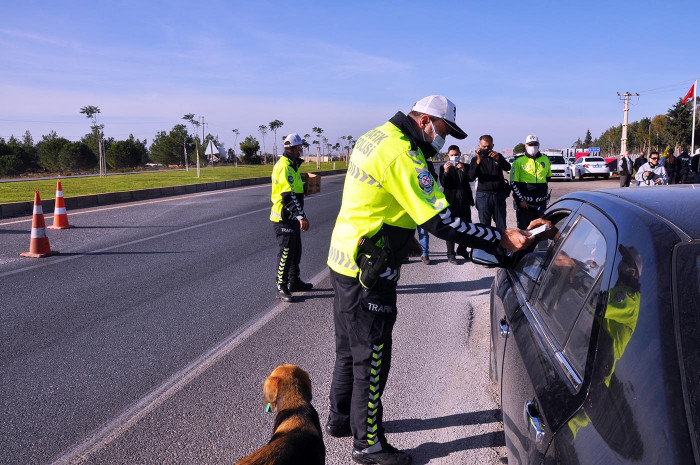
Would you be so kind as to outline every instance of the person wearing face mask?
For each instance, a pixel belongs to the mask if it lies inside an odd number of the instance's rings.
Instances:
[[[462,221],[454,212],[428,170],[426,159],[441,151],[448,135],[460,140],[468,136],[456,123],[456,106],[443,96],[431,95],[416,102],[408,115],[398,112],[388,121],[361,136],[354,146],[344,184],[341,207],[332,233],[328,259],[331,282],[335,293],[333,307],[335,334],[335,362],[329,398],[330,406],[325,432],[334,437],[353,436],[352,458],[355,462],[369,464],[410,464],[411,455],[391,446],[384,435],[382,396],[391,365],[393,327],[397,317],[397,283],[402,262],[412,247],[415,227],[420,225],[436,237],[470,247],[483,249],[497,254],[525,248],[535,239],[520,229],[502,229]]]
[[[468,167],[460,160],[461,155],[458,145],[453,145],[448,148],[448,161],[443,164],[440,168],[439,177],[440,183],[443,187],[443,191],[446,198],[453,210],[454,214],[466,223],[471,222],[471,208],[474,204],[470,183]],[[448,261],[449,264],[458,265],[455,252],[455,243],[450,241],[446,241],[446,246]],[[456,253],[468,259],[467,249],[463,246],[459,246]]]
[[[528,135],[525,142],[526,156],[521,156],[513,163],[511,171],[511,183],[513,191],[517,222],[519,228],[526,228],[533,220],[542,216],[549,200],[548,187],[548,182],[552,175],[549,158],[539,152],[539,138],[535,135]]]
[[[649,161],[641,166],[636,174],[635,179],[639,182],[639,186],[651,186],[668,184],[668,177],[666,169],[659,162],[659,153],[655,151],[650,154]]]
[[[506,228],[506,200],[509,194],[509,187],[505,181],[503,173],[511,170],[511,165],[500,153],[493,151],[493,138],[489,135],[484,135],[480,137],[478,150],[470,162],[470,180],[477,179],[476,205],[479,215],[479,222],[491,225],[492,218],[497,228]]]
[[[291,292],[312,290],[313,284],[301,281],[299,267],[302,250],[300,231],[308,231],[309,223],[304,210],[304,197],[302,181],[299,172],[299,168],[302,162],[301,155],[303,148],[301,136],[293,132],[284,139],[284,153],[275,164],[271,177],[272,185],[271,200],[273,204],[271,211],[270,218],[273,224],[280,249],[278,254],[276,282],[277,286],[277,297],[287,302],[294,302]]]

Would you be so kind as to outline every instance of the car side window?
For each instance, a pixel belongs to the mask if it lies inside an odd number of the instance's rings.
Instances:
[[[546,260],[548,251],[552,248],[555,241],[542,236],[536,243],[533,250],[522,257],[517,263],[513,269],[519,281],[527,293],[531,291],[541,272]],[[558,211],[545,218],[550,220],[557,229],[561,230],[569,216],[570,212],[566,211]]]
[[[564,355],[580,377],[583,375],[589,347],[591,332],[596,309],[600,296],[600,286],[601,278],[599,277],[596,282],[576,320],[572,328],[563,351]]]
[[[603,269],[606,261],[606,243],[604,235],[589,221],[583,217],[579,217],[552,260],[542,280],[536,305],[538,311],[557,342],[559,347],[563,346],[572,327]]]

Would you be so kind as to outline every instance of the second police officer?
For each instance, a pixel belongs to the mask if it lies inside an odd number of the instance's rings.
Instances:
[[[528,135],[525,142],[526,155],[518,157],[513,163],[511,169],[511,180],[518,228],[525,229],[535,219],[542,217],[549,199],[548,182],[552,175],[550,162],[548,157],[540,152],[539,138],[535,135]]]
[[[345,181],[341,206],[332,235],[328,260],[334,292],[334,314],[336,357],[330,395],[330,414],[325,429],[332,436],[353,435],[352,459],[358,463],[373,464],[411,464],[411,456],[387,443],[382,424],[383,410],[381,398],[391,366],[392,332],[397,315],[397,283],[403,258],[407,256],[416,225],[420,225],[435,236],[461,245],[495,252],[499,246],[512,250],[524,249],[531,241],[527,233],[517,229],[501,229],[463,221],[455,215],[428,170],[426,160],[440,151],[448,134],[462,140],[468,135],[455,124],[456,110],[454,104],[443,96],[433,95],[417,101],[408,115],[399,112],[388,121],[360,137],[353,150]]]
[[[308,291],[313,288],[313,284],[303,282],[300,277],[300,270],[299,266],[302,250],[300,230],[307,231],[310,227],[304,211],[304,197],[302,180],[298,169],[303,161],[301,155],[303,147],[301,138],[297,133],[287,135],[284,141],[284,152],[274,166],[271,177],[272,187],[271,197],[272,205],[270,219],[273,223],[275,233],[279,246],[276,275],[277,297],[288,302],[294,302],[291,292],[300,291]]]

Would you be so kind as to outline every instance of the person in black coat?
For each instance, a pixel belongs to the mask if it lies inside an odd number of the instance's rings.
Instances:
[[[506,229],[506,200],[510,193],[509,186],[506,182],[503,173],[510,171],[511,165],[500,153],[493,151],[494,142],[491,135],[481,135],[479,145],[475,156],[471,159],[469,174],[469,180],[477,179],[476,205],[479,215],[479,222],[491,226],[492,218],[497,228]]]
[[[685,184],[689,182],[692,182],[690,176],[690,171],[691,159],[687,151],[687,149],[683,148],[680,154],[675,161],[677,165],[676,172],[676,184]]]
[[[629,156],[629,152],[625,152],[625,153],[621,155],[618,165],[618,172],[620,180],[620,187],[629,187],[631,179],[633,175],[633,164]]]
[[[469,172],[468,168],[460,159],[461,154],[458,146],[453,145],[448,148],[448,161],[440,167],[439,179],[444,191],[445,196],[450,205],[450,209],[465,223],[471,223],[471,208],[474,204],[469,177]],[[455,243],[446,241],[448,261],[451,264],[458,264],[455,252]],[[457,253],[467,259],[467,250],[462,246],[457,247]]]
[[[668,179],[668,184],[671,185],[676,183],[676,179],[678,168],[678,164],[676,158],[673,153],[673,150],[670,150],[667,156],[663,165],[667,173]]]

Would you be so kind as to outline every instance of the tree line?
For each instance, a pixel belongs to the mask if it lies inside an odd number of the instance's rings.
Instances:
[[[630,153],[648,152],[653,149],[665,154],[670,152],[677,153],[683,148],[690,148],[692,131],[693,109],[692,98],[685,105],[681,104],[682,98],[677,101],[666,113],[640,119],[628,124],[627,135],[627,148]],[[600,147],[601,153],[611,157],[619,156],[621,149],[622,123],[606,130],[598,138],[593,139],[589,129],[586,134],[583,141],[579,138],[573,144],[574,148]],[[700,119],[696,116],[696,135],[700,136]]]
[[[112,137],[104,137],[104,125],[99,122],[100,109],[95,106],[85,106],[80,111],[91,121],[90,132],[75,143],[58,136],[54,130],[43,136],[36,145],[29,130],[19,139],[13,136],[8,140],[0,139],[0,176],[15,176],[27,173],[56,173],[61,174],[91,171],[100,166],[114,170],[134,169],[147,163],[187,167],[198,160],[204,164],[204,148],[212,141],[216,147],[222,146],[218,138],[209,133],[200,142],[199,131],[201,124],[194,114],[187,114],[182,117],[183,123],[174,125],[170,131],[158,131],[149,147],[146,139],[140,140],[131,135],[126,140],[117,141]],[[259,142],[252,134],[248,136],[239,144],[240,155],[230,148],[227,153],[229,161],[239,158],[244,164],[261,164],[270,161],[275,161],[278,131],[285,124],[279,120],[275,120],[266,125],[260,125],[258,129],[263,143],[262,151]],[[312,134],[305,134],[301,140],[308,156],[312,145],[318,145],[322,155],[345,150],[349,152],[355,141],[352,135],[341,136],[335,144],[329,143],[321,127],[312,127]],[[274,134],[272,155],[267,152],[265,145],[268,130]],[[233,129],[235,147],[239,134],[239,129]],[[287,136],[281,135],[282,140]]]

